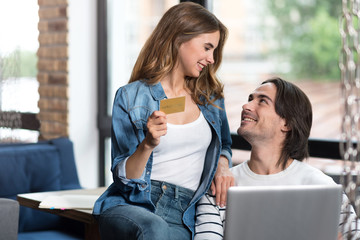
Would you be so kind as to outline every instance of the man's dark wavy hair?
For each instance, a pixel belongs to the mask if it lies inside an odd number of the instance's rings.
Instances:
[[[306,94],[297,86],[280,78],[277,77],[266,80],[261,84],[269,83],[273,83],[277,89],[275,100],[275,110],[278,115],[285,120],[289,130],[286,135],[286,138],[283,144],[282,152],[279,160],[277,164],[285,168],[289,158],[295,159],[301,161],[309,156],[308,151],[308,140],[312,124],[312,106]]]

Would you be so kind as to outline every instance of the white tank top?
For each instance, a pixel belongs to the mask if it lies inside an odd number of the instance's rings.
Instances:
[[[207,149],[211,141],[212,136],[210,127],[202,113],[200,112],[199,118],[193,122],[183,125],[167,124],[167,135],[160,137],[160,143],[153,151],[153,166],[152,168],[151,179],[160,181],[164,181],[184,187],[195,191],[198,188],[204,165],[205,157]]]

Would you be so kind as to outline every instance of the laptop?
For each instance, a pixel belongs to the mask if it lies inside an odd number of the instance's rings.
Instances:
[[[226,220],[224,235],[224,240],[332,240],[337,240],[340,211],[342,199],[342,185],[291,185],[289,186],[238,186],[229,188],[227,197]]]

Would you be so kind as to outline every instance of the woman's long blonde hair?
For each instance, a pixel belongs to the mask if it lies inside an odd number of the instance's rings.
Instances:
[[[227,28],[210,12],[199,4],[188,2],[183,2],[172,7],[165,13],[143,47],[134,66],[129,82],[146,79],[150,84],[154,84],[163,78],[173,70],[177,63],[178,55],[178,51],[181,44],[190,40],[200,34],[207,33],[220,32],[220,37],[218,45],[214,52],[214,64],[207,65],[202,71],[199,77],[187,77],[186,81],[186,87],[190,89],[192,98],[197,104],[203,105],[207,103],[213,104],[214,101],[223,97],[223,85],[216,76],[216,72],[221,64],[224,45],[228,34]]]

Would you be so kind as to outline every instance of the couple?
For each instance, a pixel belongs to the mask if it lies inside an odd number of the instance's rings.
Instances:
[[[178,240],[193,239],[196,232],[195,221],[203,221],[196,217],[196,205],[209,189],[216,195],[216,205],[225,206],[227,189],[234,184],[234,176],[237,183],[246,184],[243,172],[247,171],[259,174],[270,174],[300,168],[310,174],[311,178],[306,178],[307,174],[300,174],[301,179],[288,176],[297,184],[312,184],[321,182],[333,184],[325,175],[300,162],[307,154],[306,148],[311,124],[311,107],[300,91],[291,84],[279,79],[275,79],[263,84],[250,96],[248,104],[244,105],[240,133],[254,145],[250,161],[231,170],[231,138],[225,109],[223,87],[216,74],[222,62],[222,53],[228,33],[227,28],[210,12],[199,4],[183,2],[169,9],[163,16],[145,44],[138,57],[128,84],[120,88],[116,94],[113,106],[111,135],[112,149],[112,162],[111,169],[114,181],[95,203],[93,213],[98,219],[102,239],[137,239]],[[160,100],[185,96],[185,111],[167,115],[159,110]],[[200,231],[195,237],[201,237]]]

